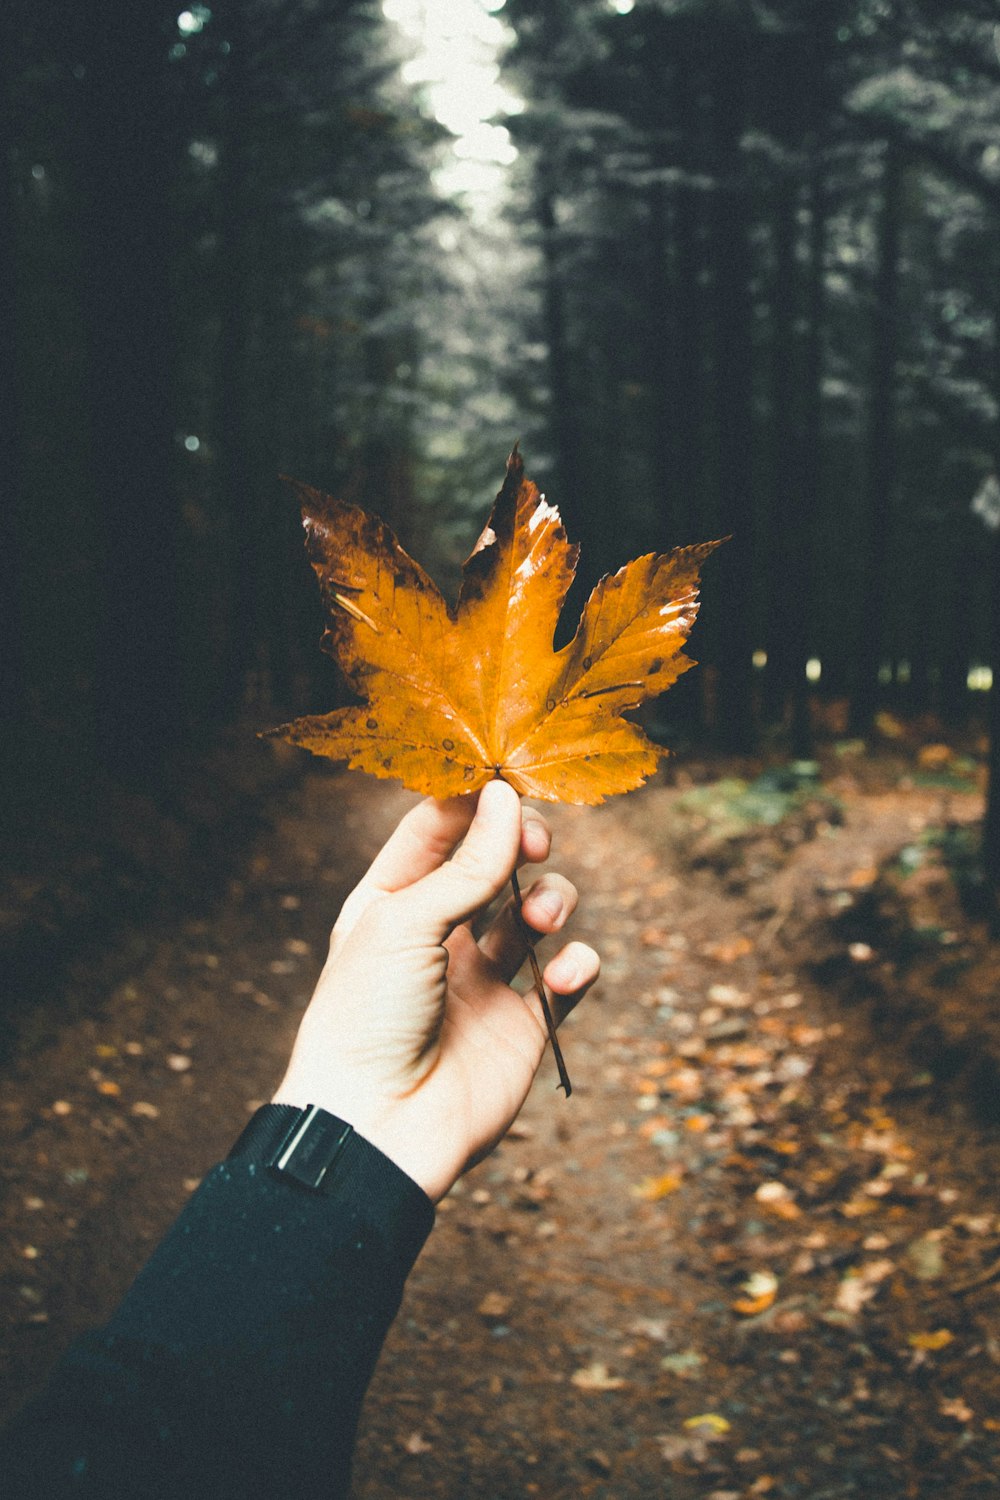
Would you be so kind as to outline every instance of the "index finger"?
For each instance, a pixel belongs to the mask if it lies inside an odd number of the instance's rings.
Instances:
[[[450,856],[469,828],[479,799],[473,794],[440,800],[428,797],[412,808],[403,818],[373,861],[357,890],[389,894],[411,885],[442,865]]]
[[[406,814],[377,855],[355,891],[368,896],[398,891],[418,881],[449,859],[468,831],[478,804],[478,793],[443,799],[425,798]],[[522,827],[518,864],[543,862],[548,856],[551,844],[551,832],[545,819],[539,811],[521,802]]]

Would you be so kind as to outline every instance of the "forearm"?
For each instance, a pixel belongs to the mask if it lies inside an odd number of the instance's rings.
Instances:
[[[361,1399],[402,1293],[403,1283],[433,1223],[433,1208],[423,1193],[382,1154],[354,1135],[338,1160],[333,1180],[317,1193],[278,1177],[257,1161],[234,1157],[211,1171],[106,1326],[76,1343],[42,1395],[14,1425],[0,1453],[0,1490],[13,1496],[212,1496],[214,1500],[293,1493],[302,1500],[344,1494]]]

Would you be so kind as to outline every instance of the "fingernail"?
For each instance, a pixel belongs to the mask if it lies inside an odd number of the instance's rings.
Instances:
[[[479,794],[477,809],[478,815],[491,821],[507,815],[504,811],[505,804],[509,805],[508,800],[511,795],[516,795],[508,785],[499,779],[493,779],[485,784]]]
[[[580,983],[580,966],[578,960],[572,956],[562,955],[552,963],[549,978],[561,988],[568,990],[576,989]]]
[[[564,909],[564,903],[558,892],[551,889],[543,889],[533,894],[529,905],[530,913],[538,917],[544,917],[554,921],[560,918]]]

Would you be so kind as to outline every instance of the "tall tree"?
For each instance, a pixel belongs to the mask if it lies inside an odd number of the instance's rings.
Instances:
[[[987,801],[983,830],[983,864],[992,906],[991,917],[995,935],[1000,937],[1000,506],[992,517],[987,550],[990,564],[989,623],[989,651],[992,673],[989,701],[989,724],[990,744]],[[995,305],[993,333],[996,415],[994,423],[994,477],[1000,477],[1000,292]],[[994,255],[994,287],[1000,286],[1000,255]]]
[[[898,152],[890,142],[885,148],[878,246],[878,265],[875,279],[865,467],[865,514],[868,528],[863,553],[865,567],[862,600],[856,623],[856,684],[852,702],[853,727],[858,734],[870,731],[877,703],[879,674],[886,643],[886,583],[897,477],[896,382],[900,261],[902,168]]]
[[[28,705],[21,599],[24,566],[21,554],[19,528],[22,499],[20,468],[19,391],[17,364],[17,300],[18,259],[15,238],[15,197],[13,179],[13,154],[10,125],[13,107],[11,67],[16,51],[14,43],[17,30],[11,11],[0,17],[0,226],[0,413],[0,527],[0,607],[5,648],[0,655],[0,696],[6,708],[7,724],[0,753],[7,772],[15,767],[22,752],[21,738]]]
[[[178,740],[180,729],[177,570],[178,513],[173,484],[174,428],[172,419],[174,351],[170,278],[171,229],[170,188],[179,137],[166,86],[167,53],[175,20],[174,6],[152,2],[138,8],[123,1],[83,0],[74,12],[83,100],[83,129],[76,166],[81,187],[80,290],[87,317],[91,442],[91,486],[103,525],[101,573],[101,626],[96,685],[99,735],[106,762],[129,774],[156,764]]]
[[[750,189],[740,145],[748,122],[751,36],[739,21],[719,30],[711,79],[714,187],[712,225],[712,304],[714,320],[715,444],[720,530],[735,533],[735,541],[723,553],[720,572],[727,605],[723,620],[720,667],[721,735],[728,749],[743,753],[753,749],[751,564],[755,527],[753,447],[753,377],[751,215]]]

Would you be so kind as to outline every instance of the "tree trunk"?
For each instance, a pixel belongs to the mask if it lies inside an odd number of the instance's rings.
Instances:
[[[864,555],[860,613],[857,620],[856,679],[851,708],[853,733],[863,735],[870,733],[878,702],[878,674],[885,646],[886,578],[897,471],[896,392],[902,167],[897,150],[890,142],[886,147],[876,276],[874,289],[873,336],[864,507],[868,528]]]
[[[170,185],[175,140],[166,87],[167,54],[176,9],[149,3],[137,8],[125,0],[82,0],[79,24],[87,105],[87,136],[79,160],[86,200],[82,245],[83,291],[87,307],[93,484],[103,519],[102,602],[96,692],[99,739],[107,764],[121,774],[142,776],[152,770],[181,735],[178,646],[177,507],[173,484],[174,428],[172,417],[173,338],[169,260],[171,242]]]
[[[989,770],[986,812],[983,831],[983,865],[991,899],[992,923],[995,934],[1000,936],[1000,526],[990,538],[991,635],[990,650],[993,677],[989,698]]]
[[[745,123],[747,76],[750,65],[747,34],[738,25],[720,39],[713,80],[714,172],[713,252],[717,474],[721,531],[734,537],[720,555],[721,568],[715,571],[716,596],[724,602],[721,622],[719,667],[720,737],[727,750],[745,754],[753,749],[751,584],[753,571],[754,531],[752,453],[752,322],[749,187],[739,147]]]
[[[587,486],[576,413],[578,398],[571,376],[572,366],[553,191],[542,175],[535,208],[540,229],[544,273],[543,308],[548,357],[549,397],[549,420],[555,454],[560,509],[570,533],[581,545],[581,568],[570,595],[567,615],[572,617],[601,571],[601,559],[606,545],[607,517],[595,514],[595,501]]]
[[[648,261],[647,317],[644,329],[647,375],[651,386],[653,427],[652,440],[654,481],[660,521],[658,528],[664,550],[678,540],[678,517],[683,498],[678,492],[679,450],[684,438],[678,427],[678,407],[675,316],[676,290],[672,282],[669,247],[671,220],[666,191],[662,181],[653,181],[647,193],[648,228],[646,242]]]
[[[254,473],[250,415],[250,341],[253,318],[250,184],[252,173],[248,136],[252,121],[248,71],[251,40],[243,0],[223,0],[215,20],[229,45],[223,82],[225,115],[221,146],[217,272],[219,316],[218,365],[216,375],[216,436],[219,453],[216,483],[227,534],[227,555],[223,561],[228,595],[225,626],[226,642],[216,701],[222,713],[238,708],[247,695],[254,668],[264,666],[258,658],[261,546],[259,507],[259,476]],[[252,690],[258,699],[264,688],[258,680]]]
[[[10,71],[14,54],[12,17],[0,17],[0,246],[0,456],[0,618],[4,643],[0,655],[0,693],[4,707],[5,729],[0,739],[0,762],[8,788],[21,762],[28,703],[23,634],[22,588],[24,583],[19,528],[22,501],[16,297],[18,271],[12,167],[14,156],[9,135],[12,108]]]
[[[677,533],[675,541],[684,544],[698,541],[702,533],[702,518],[699,512],[698,491],[703,472],[704,381],[702,348],[703,300],[700,279],[699,229],[703,221],[701,208],[705,195],[688,180],[694,169],[694,153],[690,140],[697,104],[692,69],[682,61],[676,72],[676,116],[682,123],[680,150],[681,179],[676,189],[673,234],[676,323],[675,371],[676,429],[678,433],[675,480]]]
[[[772,501],[765,565],[768,571],[767,656],[763,703],[764,719],[773,724],[783,724],[794,692],[799,653],[796,649],[797,620],[799,588],[789,586],[794,574],[798,537],[807,521],[799,492],[798,460],[801,443],[798,434],[798,398],[801,386],[796,332],[797,282],[796,231],[798,184],[787,166],[775,193],[772,234],[773,264],[770,328],[771,339],[770,400],[770,474]]]
[[[814,138],[810,149],[808,271],[804,356],[800,470],[802,482],[801,514],[797,528],[794,568],[796,602],[793,613],[792,751],[798,759],[811,759],[813,752],[809,691],[806,669],[809,652],[809,633],[813,610],[814,555],[813,546],[815,519],[821,514],[823,499],[823,420],[822,397],[825,304],[826,198],[825,164],[819,139]]]
[[[1000,520],[989,535],[990,639],[989,647],[992,683],[989,695],[988,723],[989,741],[989,765],[986,809],[983,828],[982,853],[984,872],[990,898],[991,924],[996,935],[1000,936]],[[1000,301],[994,313],[993,341],[994,395],[1000,398]],[[996,475],[1000,478],[1000,417],[994,423],[994,462]]]

